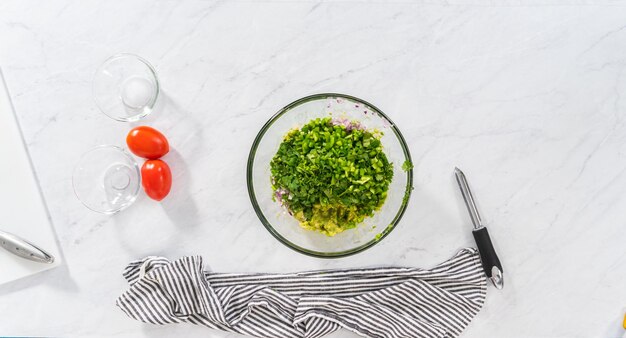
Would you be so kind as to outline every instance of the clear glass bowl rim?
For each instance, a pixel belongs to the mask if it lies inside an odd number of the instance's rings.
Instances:
[[[373,110],[389,123],[390,128],[399,140],[406,160],[412,162],[408,146],[403,136],[400,131],[387,115],[375,106],[368,102],[359,98],[345,94],[333,93],[320,93],[307,96],[294,101],[281,109],[270,118],[262,127],[254,140],[248,157],[246,178],[248,193],[255,212],[262,223],[272,236],[289,248],[305,255],[321,258],[337,258],[349,256],[363,251],[382,241],[397,225],[406,211],[413,187],[413,169],[407,170],[407,178],[405,195],[402,205],[389,226],[376,238],[360,246],[348,250],[336,252],[323,252],[311,250],[301,247],[291,242],[275,230],[266,218],[261,210],[254,193],[252,173],[255,155],[260,142],[267,131],[275,121],[295,107],[307,102],[320,99],[333,98],[341,98],[358,102],[369,107]]]
[[[116,145],[102,144],[93,147],[81,155],[72,172],[72,188],[75,196],[84,206],[90,210],[101,214],[112,215],[124,210],[132,205],[137,199],[142,186],[141,181],[141,174],[139,166],[137,162],[130,153],[129,153],[124,149]],[[102,149],[112,149],[118,151],[129,159],[133,165],[133,168],[137,175],[139,183],[136,190],[135,190],[133,199],[121,207],[111,211],[104,211],[93,208],[81,199],[76,189],[75,177],[80,165],[88,154]]]
[[[118,59],[129,58],[134,58],[146,65],[153,77],[155,82],[155,97],[146,105],[153,109],[157,101],[161,91],[160,84],[155,68],[144,58],[134,53],[122,52],[113,55],[106,59],[97,69],[94,73],[92,79],[92,97],[96,106],[101,113],[116,121],[123,122],[136,122],[149,115],[144,113],[127,118],[120,117],[111,115],[104,110],[99,103],[95,93],[95,80],[97,76],[105,67],[107,65],[113,61]]]

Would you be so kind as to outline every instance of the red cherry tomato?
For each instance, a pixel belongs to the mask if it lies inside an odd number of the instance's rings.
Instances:
[[[156,129],[146,126],[140,126],[132,129],[128,134],[126,140],[128,146],[132,153],[140,157],[155,160],[153,159],[158,159],[169,152],[169,144],[165,136]]]
[[[147,160],[143,165],[141,169],[142,185],[147,195],[154,200],[160,201],[166,197],[170,191],[172,182],[172,177],[170,168],[163,160]]]

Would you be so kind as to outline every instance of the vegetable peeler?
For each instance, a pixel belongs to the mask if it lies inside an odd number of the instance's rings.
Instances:
[[[455,167],[454,172],[474,227],[473,234],[481,259],[483,268],[487,276],[498,290],[503,288],[503,269],[499,259],[496,253],[486,227],[482,223],[482,221],[466,178],[464,174],[459,168]]]

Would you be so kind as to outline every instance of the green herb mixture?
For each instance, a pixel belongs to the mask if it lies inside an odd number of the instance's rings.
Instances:
[[[368,131],[357,122],[327,118],[319,118],[310,121],[299,129],[292,130],[286,134],[270,164],[272,185],[275,199],[282,203],[304,228],[321,232],[329,236],[333,236],[347,229],[353,228],[367,217],[372,216],[384,203],[390,183],[393,177],[393,166],[384,153],[380,140],[382,133],[378,131]]]

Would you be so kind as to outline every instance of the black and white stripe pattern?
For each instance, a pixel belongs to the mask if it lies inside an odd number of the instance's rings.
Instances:
[[[342,328],[352,331],[364,337],[457,337],[482,307],[486,293],[486,282],[477,251],[472,248],[460,250],[454,257],[430,269],[388,267],[383,268],[317,271],[286,274],[252,274],[214,273],[204,271],[202,258],[198,256],[185,257],[172,262],[164,258],[152,256],[130,263],[123,274],[132,287],[118,298],[117,305],[130,317],[147,323],[162,324],[187,322],[225,331],[244,334],[256,337],[317,338]]]

